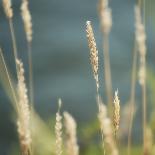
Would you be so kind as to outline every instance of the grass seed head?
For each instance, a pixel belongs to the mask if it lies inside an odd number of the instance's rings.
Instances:
[[[118,131],[119,127],[120,119],[120,101],[118,95],[118,91],[119,90],[115,91],[114,102],[114,116],[113,120],[114,118],[113,122],[114,120],[114,125],[115,131]]]
[[[32,40],[32,32],[33,34],[32,27],[32,21],[30,12],[28,6],[28,0],[23,0],[22,2],[21,9],[21,13],[24,25],[26,36],[28,42],[31,42]]]
[[[88,20],[86,23],[86,29],[88,44],[90,51],[90,59],[92,67],[94,77],[96,81],[97,90],[99,89],[99,85],[98,74],[98,51],[96,46],[96,42],[94,36],[93,30],[91,24],[90,20],[89,22]]]
[[[20,60],[16,60],[17,65],[18,69],[18,83],[17,87],[18,101],[18,110],[19,108],[18,115],[18,119],[17,123],[19,138],[21,146],[21,147],[23,154],[27,154],[29,151],[31,143],[31,139],[30,122],[30,114],[29,103],[28,99],[27,90],[25,82],[24,71],[23,64]]]
[[[5,14],[6,14],[7,18],[11,19],[13,16],[13,11],[12,7],[11,0],[3,0],[2,3],[3,1],[3,6]]]

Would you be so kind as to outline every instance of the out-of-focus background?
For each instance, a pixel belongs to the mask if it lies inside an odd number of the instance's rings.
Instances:
[[[87,20],[91,20],[93,27],[99,52],[100,70],[100,80],[101,86],[100,91],[105,102],[106,102],[104,76],[102,40],[102,36],[97,9],[98,0],[67,0],[63,1],[53,0],[30,0],[30,8],[32,16],[33,28],[33,42],[32,46],[33,66],[34,84],[35,106],[37,111],[44,120],[48,120],[52,116],[54,116],[57,109],[57,102],[58,98],[61,98],[63,102],[63,109],[69,111],[76,119],[81,124],[94,120],[97,114],[97,108],[95,98],[95,84],[92,73],[89,58],[89,52],[85,30],[85,24]],[[132,59],[132,54],[134,43],[134,6],[137,2],[134,0],[110,0],[110,6],[112,9],[113,27],[110,36],[110,54],[113,88],[113,92],[118,89],[121,102],[123,106],[129,101],[130,94]],[[13,109],[1,85],[0,90],[0,154],[5,155],[9,154],[9,149],[16,140],[17,142],[15,125],[13,125],[12,114]],[[21,0],[12,0],[12,4],[14,12],[14,16],[13,21],[16,34],[19,57],[23,60],[26,74],[26,79],[28,79],[28,71],[27,50],[26,41],[20,11]],[[10,69],[14,73],[15,68],[12,50],[12,46],[8,22],[4,14],[2,6],[2,2],[0,2],[0,45],[3,50],[4,55]],[[153,38],[154,37],[151,19],[153,19],[148,13],[147,18],[147,29],[148,37],[147,41],[148,45],[147,62],[153,68],[155,56]],[[136,141],[140,141],[141,125],[141,104],[139,99],[141,95],[140,87],[137,82],[136,89],[137,110],[135,124],[133,131]],[[150,0],[150,4],[154,4]]]

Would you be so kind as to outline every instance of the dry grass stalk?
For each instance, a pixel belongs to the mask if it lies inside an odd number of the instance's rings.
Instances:
[[[17,67],[18,69],[16,61],[18,59],[17,46],[15,34],[13,23],[11,18],[9,21],[9,23],[10,29],[12,41],[13,51],[14,56],[15,60],[16,69],[16,73],[18,74],[18,70]],[[18,76],[19,75],[17,75],[17,76]]]
[[[131,153],[131,141],[132,135],[133,121],[134,117],[135,105],[135,93],[136,81],[137,77],[136,79],[137,67],[137,58],[138,54],[137,53],[137,49],[136,42],[134,42],[133,57],[133,62],[132,71],[131,86],[130,101],[130,106],[131,104],[130,109],[130,113],[129,122],[128,137],[128,155],[132,154]]]
[[[104,64],[105,80],[106,89],[107,97],[108,107],[109,109],[107,110],[110,110],[110,114],[111,114],[112,102],[112,88],[111,71],[110,63],[109,52],[109,34],[111,30],[112,24],[111,10],[108,5],[108,0],[100,0],[99,3],[99,13],[100,17],[101,29],[103,33],[104,38],[103,45]]]
[[[68,155],[79,155],[79,147],[77,143],[76,130],[77,126],[75,121],[73,117],[67,112],[64,112],[65,130],[66,128],[66,148]]]
[[[13,12],[12,7],[11,0],[3,0],[3,6],[5,13],[7,17],[7,18],[11,19],[13,16]]]
[[[120,101],[118,95],[118,91],[119,90],[115,91],[114,104],[114,114],[113,118],[114,124],[115,134],[117,132],[119,128],[120,118]]]
[[[100,123],[100,126],[102,134],[102,138],[103,138],[106,145],[109,149],[110,154],[113,155],[117,155],[119,154],[118,152],[118,148],[117,150],[116,144],[114,140],[113,134],[112,125],[110,118],[108,118],[108,116],[107,107],[102,103],[101,99],[100,99],[98,104],[99,108],[98,118]]]
[[[145,28],[142,22],[141,11],[139,6],[136,6],[135,9],[136,27],[136,40],[137,44],[140,57],[140,61],[139,76],[139,82],[142,88],[142,93],[143,109],[143,143],[144,155],[145,155],[146,149],[146,126],[147,122],[146,117],[146,39]]]
[[[13,86],[13,84],[8,70],[6,62],[3,55],[2,49],[0,47],[0,55],[2,59],[2,64],[3,62],[5,72],[8,80],[9,85],[11,89],[12,94],[14,101],[16,110],[18,111],[18,105],[17,107],[18,102],[17,104],[17,98],[15,90]]]
[[[21,148],[23,155],[27,155],[30,154],[31,139],[30,124],[30,114],[29,103],[27,94],[27,90],[25,82],[24,73],[23,63],[19,60],[17,58],[16,63],[17,61],[18,73],[18,84],[17,88],[18,98],[18,104],[19,108],[17,125],[18,129],[19,138],[21,146]]]
[[[55,128],[56,142],[56,155],[61,155],[62,153],[62,116],[60,114],[60,110],[62,102],[60,98],[58,102],[59,106],[58,111],[56,114],[56,121]]]
[[[92,26],[90,21],[87,21],[86,24],[86,29],[88,44],[90,51],[90,59],[92,67],[94,77],[96,81],[96,82],[97,94],[98,92],[99,86],[98,71],[98,51],[96,46],[96,42],[95,40],[93,31]]]

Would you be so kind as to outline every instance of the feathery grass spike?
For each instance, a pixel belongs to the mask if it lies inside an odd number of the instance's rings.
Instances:
[[[22,153],[25,155],[27,155],[30,150],[31,140],[30,123],[30,114],[29,103],[27,94],[27,90],[25,82],[24,73],[23,63],[19,60],[16,60],[18,69],[18,83],[17,87],[18,99],[18,104],[19,108],[17,125],[18,129],[18,131],[21,147]]]
[[[114,121],[114,124],[115,132],[117,132],[119,128],[120,118],[120,101],[118,95],[118,91],[119,90],[115,91],[114,102],[114,119],[113,117]]]
[[[88,44],[90,51],[90,59],[92,67],[94,77],[96,81],[97,93],[99,88],[98,72],[98,51],[96,46],[96,42],[94,36],[93,30],[91,24],[90,20],[89,22],[88,20],[86,23],[86,32],[87,34]]]

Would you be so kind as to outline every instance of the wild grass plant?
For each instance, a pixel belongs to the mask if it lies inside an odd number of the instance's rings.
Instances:
[[[4,11],[10,26],[10,31],[12,42],[12,49],[14,56],[14,61],[16,69],[16,78],[12,79],[12,71],[10,71],[1,48],[0,51],[0,72],[2,73],[0,76],[2,84],[14,108],[15,114],[15,121],[19,142],[19,146],[12,149],[15,151],[9,154],[36,155],[78,155],[82,154],[85,155],[89,154],[118,155],[122,155],[126,154],[131,155],[155,155],[154,132],[155,134],[155,110],[153,110],[150,121],[147,117],[147,107],[148,105],[147,86],[150,90],[150,96],[154,99],[150,102],[154,102],[155,82],[155,75],[147,67],[146,58],[147,50],[146,39],[147,41],[145,26],[145,0],[138,0],[135,5],[135,30],[135,39],[133,51],[133,62],[131,80],[131,88],[130,99],[128,108],[129,114],[127,118],[128,128],[128,135],[126,145],[123,145],[120,138],[123,133],[120,127],[121,125],[121,112],[124,110],[121,104],[118,92],[119,88],[113,94],[111,75],[109,48],[110,46],[109,35],[111,31],[112,23],[112,10],[110,7],[108,0],[99,0],[98,9],[101,28],[101,31],[103,35],[103,45],[104,67],[100,66],[100,62],[99,53],[95,39],[92,23],[91,21],[86,21],[86,35],[90,52],[90,61],[96,85],[96,103],[98,110],[96,120],[88,125],[84,130],[80,129],[83,136],[81,139],[83,142],[86,149],[82,149],[82,144],[78,139],[77,132],[78,124],[71,114],[67,112],[62,112],[61,108],[62,104],[61,98],[58,101],[58,110],[55,119],[52,124],[55,128],[52,129],[48,127],[47,123],[42,120],[34,109],[34,100],[32,54],[31,56],[32,48],[32,41],[33,35],[31,14],[29,10],[29,0],[21,0],[21,14],[25,32],[28,55],[29,69],[29,80],[27,84],[24,75],[24,66],[22,60],[19,58],[16,39],[13,22],[13,9],[11,0],[2,0]],[[143,139],[143,146],[133,146],[132,132],[136,99],[135,93],[136,77],[138,73],[138,80],[140,84],[142,92],[142,115]],[[99,72],[98,73],[99,67],[104,69],[105,88],[106,92],[107,100],[101,99],[100,89],[103,89],[100,87]],[[90,142],[93,138],[95,134],[102,138],[98,145],[98,141],[94,144]]]

